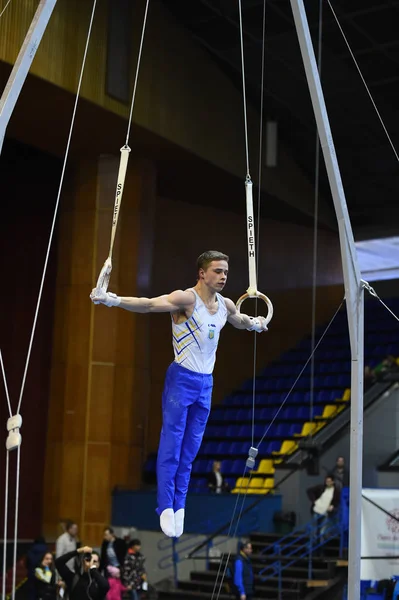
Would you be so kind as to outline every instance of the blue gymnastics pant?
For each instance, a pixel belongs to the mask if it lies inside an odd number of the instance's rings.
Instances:
[[[157,464],[158,516],[167,508],[173,508],[174,511],[184,508],[191,474],[192,464],[200,448],[210,411],[213,382],[213,374],[202,374],[191,371],[173,362],[167,370],[162,399],[162,407],[163,421],[158,452]]]

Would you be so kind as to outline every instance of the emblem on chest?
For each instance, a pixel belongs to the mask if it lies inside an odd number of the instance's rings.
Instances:
[[[208,329],[209,327],[208,334],[208,338],[210,339],[214,339],[215,335],[215,329],[213,329],[217,326],[213,324],[208,324]]]

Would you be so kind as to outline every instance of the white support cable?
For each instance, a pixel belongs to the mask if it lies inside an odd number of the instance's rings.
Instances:
[[[391,147],[393,151],[397,161],[399,162],[399,155],[391,138],[380,113],[375,102],[364,77],[349,43],[341,25],[335,12],[330,1],[331,0],[326,0],[329,6],[339,29],[355,65],[355,66],[364,85],[368,95],[374,108],[376,113],[385,133]]]
[[[260,123],[259,146],[258,186],[257,228],[256,237],[256,247],[259,255],[260,225],[260,218],[262,171],[262,156],[264,134],[263,129],[264,101],[264,91],[265,51],[266,29],[266,0],[263,0],[262,54],[261,67],[261,81],[260,104]],[[253,376],[252,421],[251,446],[254,446],[255,413],[256,397],[256,378],[257,356],[257,332],[253,333],[254,342],[253,357],[254,355],[253,366]],[[256,282],[258,282],[259,276],[259,258],[256,264]],[[258,296],[255,297],[255,316],[258,316]]]
[[[4,365],[2,353],[1,348],[0,351],[0,362],[2,374],[4,385],[6,397],[9,413],[10,419],[12,416],[12,412],[11,405],[8,388],[7,382]]]
[[[234,522],[234,518],[237,511],[238,502],[240,498],[241,491],[247,467],[245,465],[241,480],[241,482],[237,496],[237,498],[235,502],[232,516],[230,520],[229,531],[228,529],[227,535],[228,539],[230,536],[232,527]],[[218,585],[219,577],[222,566],[225,553],[223,553],[220,559],[219,568],[216,576],[215,583],[213,587],[211,600],[214,599],[217,586]],[[228,556],[227,563],[230,559],[231,551]],[[224,572],[222,576],[222,584],[224,577]],[[219,590],[217,598],[219,598],[220,591]]]
[[[21,446],[18,444],[17,453],[17,464],[16,477],[15,508],[14,531],[13,563],[12,593],[12,600],[15,600],[16,586],[17,555],[18,524],[19,510],[19,494],[20,472],[20,450]],[[8,450],[6,454],[9,454]]]
[[[6,567],[7,547],[8,523],[8,506],[9,484],[9,453],[10,452],[6,451],[6,461],[5,484],[5,493],[4,508],[5,512],[4,517],[3,545],[3,554],[2,577],[2,599],[6,598],[5,590],[6,592],[6,577],[7,571]]]
[[[297,377],[291,387],[289,391],[283,401],[280,405],[277,411],[261,439],[257,445],[257,449],[260,446],[277,417],[296,385],[319,346],[327,333],[329,329],[342,307],[345,301],[345,297],[341,302],[339,306],[328,324],[326,328],[308,359]]]
[[[2,17],[8,7],[11,2],[11,0],[8,0],[8,1],[0,13],[0,18]]]
[[[312,329],[311,348],[313,352],[315,343],[316,315],[317,289],[317,269],[318,247],[318,223],[319,201],[320,158],[320,139],[316,126],[315,162],[315,184],[314,207],[313,253],[312,282],[312,321],[311,325]],[[322,36],[323,14],[323,0],[319,0],[319,13],[318,36],[318,48],[317,63],[320,77],[321,79],[322,53]],[[309,408],[310,416],[310,422],[313,422],[314,394],[314,377],[315,369],[314,352],[311,361],[310,386],[310,404]],[[313,435],[312,428],[310,434],[311,439]]]
[[[93,4],[91,14],[84,53],[75,100],[71,123],[67,142],[61,176],[54,212],[49,239],[39,291],[34,318],[31,335],[29,343],[25,366],[18,403],[17,414],[20,413],[21,406],[33,343],[45,279],[56,221],[66,168],[74,125],[85,66],[94,18],[97,2],[97,0],[93,0]]]
[[[236,524],[233,535],[233,538],[235,538],[237,534],[238,528],[242,514],[245,502],[248,492],[249,484],[252,477],[252,472],[250,475],[247,486],[244,493],[239,514],[237,518]],[[219,599],[229,563],[231,555],[231,549],[228,553],[227,559],[225,563],[224,569],[219,587],[218,593],[216,599],[216,600],[220,600]],[[241,492],[237,495],[240,496]]]
[[[242,5],[241,0],[238,0],[239,12],[240,35],[241,57],[242,76],[243,96],[244,120],[245,140],[246,158],[247,180],[251,180],[250,174],[249,153],[248,135],[247,114],[246,94],[245,75],[244,45],[243,34],[242,9]]]
[[[144,17],[142,30],[139,50],[138,59],[136,70],[131,104],[129,117],[125,145],[128,146],[129,144],[130,133],[134,106],[137,87],[139,72],[140,68],[142,51],[146,26],[149,4],[149,0],[147,0],[146,4]]]
[[[243,486],[243,482],[247,468],[245,465],[242,477],[241,476],[241,481],[235,504],[233,511],[232,517],[230,521],[227,537],[229,538],[231,533],[232,527],[237,509],[238,504],[241,493],[241,490]],[[225,553],[223,553],[219,563],[219,567],[215,581],[214,587],[212,593],[211,600],[214,600],[216,590],[218,583],[220,573]],[[222,587],[226,572],[228,563],[231,555],[231,551],[229,551],[222,577],[219,589],[216,596],[217,600],[219,599],[220,592]],[[241,508],[235,532],[236,533],[238,525],[242,512],[242,508]],[[246,491],[245,497],[247,493]]]

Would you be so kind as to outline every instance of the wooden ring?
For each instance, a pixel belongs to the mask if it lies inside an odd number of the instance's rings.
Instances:
[[[268,308],[268,313],[265,318],[266,322],[266,326],[270,322],[273,316],[274,308],[273,310],[273,305],[270,299],[265,295],[257,290],[256,295],[251,295],[248,293],[246,293],[239,298],[236,304],[237,311],[240,313],[240,309],[243,302],[248,298],[258,298],[265,302]]]

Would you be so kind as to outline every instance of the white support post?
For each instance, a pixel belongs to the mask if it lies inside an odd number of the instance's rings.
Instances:
[[[41,0],[32,21],[18,56],[0,100],[0,155],[8,124],[35,55],[47,26],[57,0]]]
[[[360,596],[361,520],[362,468],[363,440],[363,350],[364,328],[364,293],[353,235],[329,122],[303,0],[290,0],[314,112],[338,222],[343,269],[352,360],[351,391],[351,445],[350,468],[350,503],[348,593],[348,600],[358,600]]]

